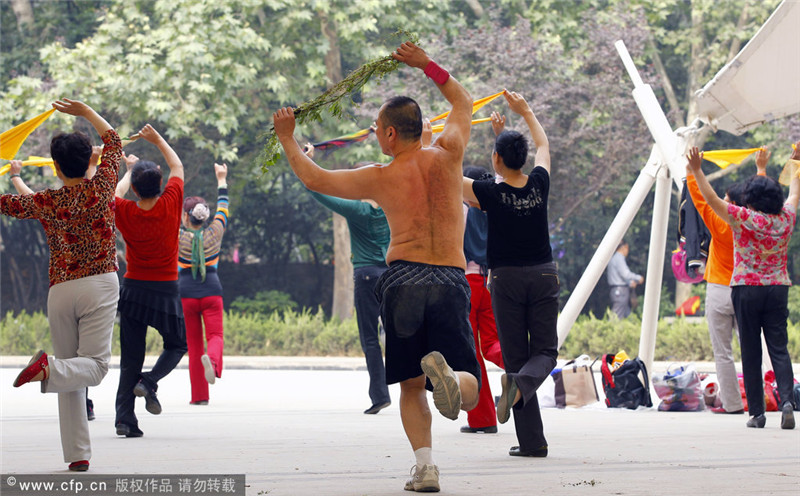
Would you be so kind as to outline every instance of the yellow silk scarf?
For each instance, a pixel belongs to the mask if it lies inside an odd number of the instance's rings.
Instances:
[[[0,134],[0,159],[13,160],[16,154],[25,140],[31,133],[34,130],[52,115],[55,109],[51,109]]]
[[[703,154],[703,159],[713,162],[721,168],[725,168],[732,164],[737,164],[741,162],[746,158],[761,149],[759,148],[752,148],[750,149],[730,149],[726,150],[704,151]]]
[[[494,94],[474,101],[473,104],[472,114],[493,100],[504,94],[505,90],[504,90]],[[431,119],[430,118],[430,122],[435,122],[445,118],[449,115],[450,111],[447,111]],[[490,119],[487,119],[480,122],[485,122]],[[473,125],[477,122],[473,121]]]

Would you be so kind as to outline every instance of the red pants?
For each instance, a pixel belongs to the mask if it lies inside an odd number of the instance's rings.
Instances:
[[[209,400],[209,385],[205,377],[201,357],[205,352],[203,329],[205,323],[205,339],[207,343],[207,353],[214,368],[216,377],[221,377],[223,349],[223,301],[222,296],[210,296],[202,298],[182,298],[183,309],[186,329],[186,340],[188,351],[192,402]]]
[[[477,359],[481,369],[481,386],[478,405],[472,410],[467,413],[469,426],[475,428],[495,426],[497,424],[495,404],[488,380],[484,358],[504,369],[504,366],[491,303],[491,297],[485,286],[485,278],[479,274],[468,274],[467,278],[471,289],[471,300],[470,321],[473,331]]]

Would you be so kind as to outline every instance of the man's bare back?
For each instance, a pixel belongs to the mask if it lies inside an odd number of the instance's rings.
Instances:
[[[397,157],[388,165],[374,167],[377,176],[371,197],[384,209],[391,231],[391,241],[387,254],[387,263],[399,260],[465,268],[465,260],[462,249],[464,225],[461,196],[461,160],[456,162],[451,155],[434,146],[410,151]]]
[[[391,241],[387,255],[387,262],[399,260],[462,268],[467,267],[463,253],[462,166],[463,153],[470,135],[472,100],[468,92],[452,77],[438,87],[452,106],[442,133],[432,146],[423,148],[419,137],[411,138],[403,137],[396,127],[384,121],[385,103],[377,119],[375,133],[383,152],[394,158],[390,164],[364,167],[354,170],[323,170],[303,153],[293,136],[294,118],[292,109],[281,109],[274,114],[275,129],[294,171],[309,189],[335,197],[353,199],[373,199],[384,209],[391,231]],[[431,60],[422,50],[412,44],[404,44],[394,56],[413,67],[424,68]]]

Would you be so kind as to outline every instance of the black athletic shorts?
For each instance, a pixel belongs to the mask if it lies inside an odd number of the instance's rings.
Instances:
[[[453,370],[471,373],[481,383],[480,369],[476,357],[473,334],[469,320],[470,302],[470,289],[464,271],[460,268],[401,261],[394,261],[378,281],[376,291],[381,307],[381,317],[386,330],[386,382],[392,384],[423,375],[420,364],[421,358],[432,351],[439,351]],[[428,380],[425,387],[432,389]]]

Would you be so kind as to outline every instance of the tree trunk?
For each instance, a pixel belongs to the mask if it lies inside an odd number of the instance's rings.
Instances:
[[[353,316],[354,301],[353,294],[354,289],[353,276],[353,270],[349,238],[349,230],[345,219],[340,214],[334,214],[333,224],[334,238],[334,284],[332,308],[332,316],[342,319],[347,319]]]
[[[689,73],[687,78],[686,97],[688,104],[688,108],[686,122],[691,124],[697,115],[697,102],[694,95],[704,74],[707,63],[703,53],[705,42],[703,30],[704,17],[700,6],[694,5],[698,0],[693,0],[691,15],[691,19],[692,27],[690,32],[691,40],[691,47]]]
[[[332,307],[332,316],[341,319],[352,318],[354,305],[353,288],[353,273],[348,226],[345,219],[338,214],[334,214],[333,221],[334,249],[334,283]],[[335,23],[329,19],[326,12],[319,12],[321,32],[329,44],[329,49],[324,58],[329,87],[342,79],[341,57]],[[342,164],[336,164],[333,168],[342,168]]]
[[[476,17],[482,18],[484,14],[484,10],[479,1],[480,0],[466,0],[467,5],[471,8]]]
[[[26,26],[34,22],[34,15],[30,0],[11,0],[12,8],[17,19],[17,25],[20,32],[23,32]]]

